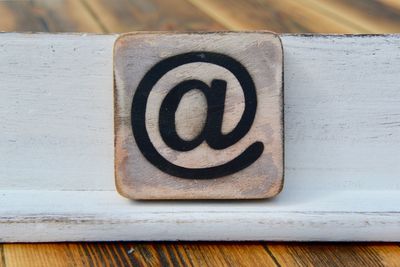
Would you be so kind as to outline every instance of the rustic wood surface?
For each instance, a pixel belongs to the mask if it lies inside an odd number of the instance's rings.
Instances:
[[[124,196],[133,199],[256,199],[273,197],[281,191],[283,179],[283,153],[282,138],[283,132],[282,101],[282,85],[283,57],[282,44],[278,35],[267,32],[248,32],[246,33],[216,33],[204,34],[168,33],[128,34],[120,36],[115,44],[114,55],[115,87],[115,163],[116,182],[118,190]],[[200,179],[193,174],[190,179],[184,179],[160,170],[143,156],[137,136],[132,136],[131,107],[139,106],[131,101],[139,92],[131,88],[138,88],[141,77],[161,60],[167,60],[168,56],[178,55],[192,50],[194,46],[196,51],[211,51],[228,55],[237,60],[247,69],[256,88],[255,93],[257,98],[256,113],[248,132],[237,142],[221,150],[214,149],[203,141],[188,151],[178,151],[170,147],[161,135],[161,128],[158,123],[162,108],[162,102],[173,88],[184,81],[203,82],[209,86],[218,79],[226,85],[226,96],[222,105],[225,112],[222,125],[213,127],[220,127],[224,135],[236,130],[239,123],[243,125],[241,117],[245,109],[243,90],[252,90],[239,84],[241,77],[227,70],[225,66],[214,64],[195,62],[178,66],[163,74],[152,89],[146,102],[146,108],[144,112],[147,133],[151,142],[157,151],[168,163],[191,169],[202,169],[228,164],[257,142],[261,142],[263,147],[258,159],[249,166],[234,173],[213,179]],[[200,133],[208,131],[206,122],[207,105],[212,105],[214,109],[218,104],[207,104],[203,93],[198,90],[191,90],[182,97],[174,118],[174,126],[180,138],[193,141]]]
[[[154,0],[148,1],[136,0],[132,1],[124,0],[107,1],[103,0],[72,0],[44,1],[0,1],[0,31],[22,31],[65,32],[72,31],[95,32],[124,32],[134,30],[243,30],[266,29],[279,32],[383,33],[400,32],[400,3],[396,0],[357,0],[353,1],[315,0],[303,0],[299,1],[287,0],[278,1],[266,0],[235,1],[217,0],[174,0],[172,4],[168,1]],[[202,266],[206,265],[223,266],[258,266],[262,265],[281,266],[289,265],[302,266],[352,266],[356,265],[373,266],[398,266],[400,262],[400,247],[396,244],[342,244],[296,243],[292,244],[282,243],[76,243],[63,244],[0,244],[0,266],[136,266],[146,264],[153,266],[165,265]]]

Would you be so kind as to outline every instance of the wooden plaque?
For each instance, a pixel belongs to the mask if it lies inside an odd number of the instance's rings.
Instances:
[[[268,32],[245,32],[241,33],[184,33],[180,34],[142,33],[125,34],[117,39],[114,50],[115,95],[115,168],[117,189],[124,196],[134,199],[243,199],[266,198],[274,196],[282,189],[283,179],[282,71],[283,67],[282,45],[278,36]]]

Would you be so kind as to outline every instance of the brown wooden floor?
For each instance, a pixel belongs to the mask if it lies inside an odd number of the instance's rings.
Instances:
[[[143,30],[225,30],[266,29],[278,32],[370,33],[385,33],[400,32],[400,0],[265,0],[130,0],[66,0],[4,1],[0,2],[0,31],[80,32],[110,33]],[[396,244],[332,244],[310,243],[187,243],[72,243],[50,244],[0,244],[0,266],[135,266],[147,264],[153,266],[167,265],[198,266],[210,265],[215,266],[292,266],[400,266],[400,247]]]

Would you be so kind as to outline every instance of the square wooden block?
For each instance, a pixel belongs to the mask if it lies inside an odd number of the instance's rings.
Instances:
[[[115,169],[117,190],[124,196],[133,199],[250,199],[271,197],[279,193],[283,185],[283,102],[282,87],[283,59],[281,42],[277,35],[269,32],[242,32],[238,33],[135,33],[122,35],[116,42],[114,50],[115,95]]]

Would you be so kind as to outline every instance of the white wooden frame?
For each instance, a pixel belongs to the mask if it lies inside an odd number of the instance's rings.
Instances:
[[[259,201],[130,201],[118,195],[114,187],[113,162],[113,95],[112,52],[115,35],[1,33],[0,41],[0,242],[18,242],[96,240],[319,240],[400,241],[400,35],[366,35],[353,36],[331,35],[282,35],[284,51],[285,103],[285,185],[281,194],[274,199]]]

